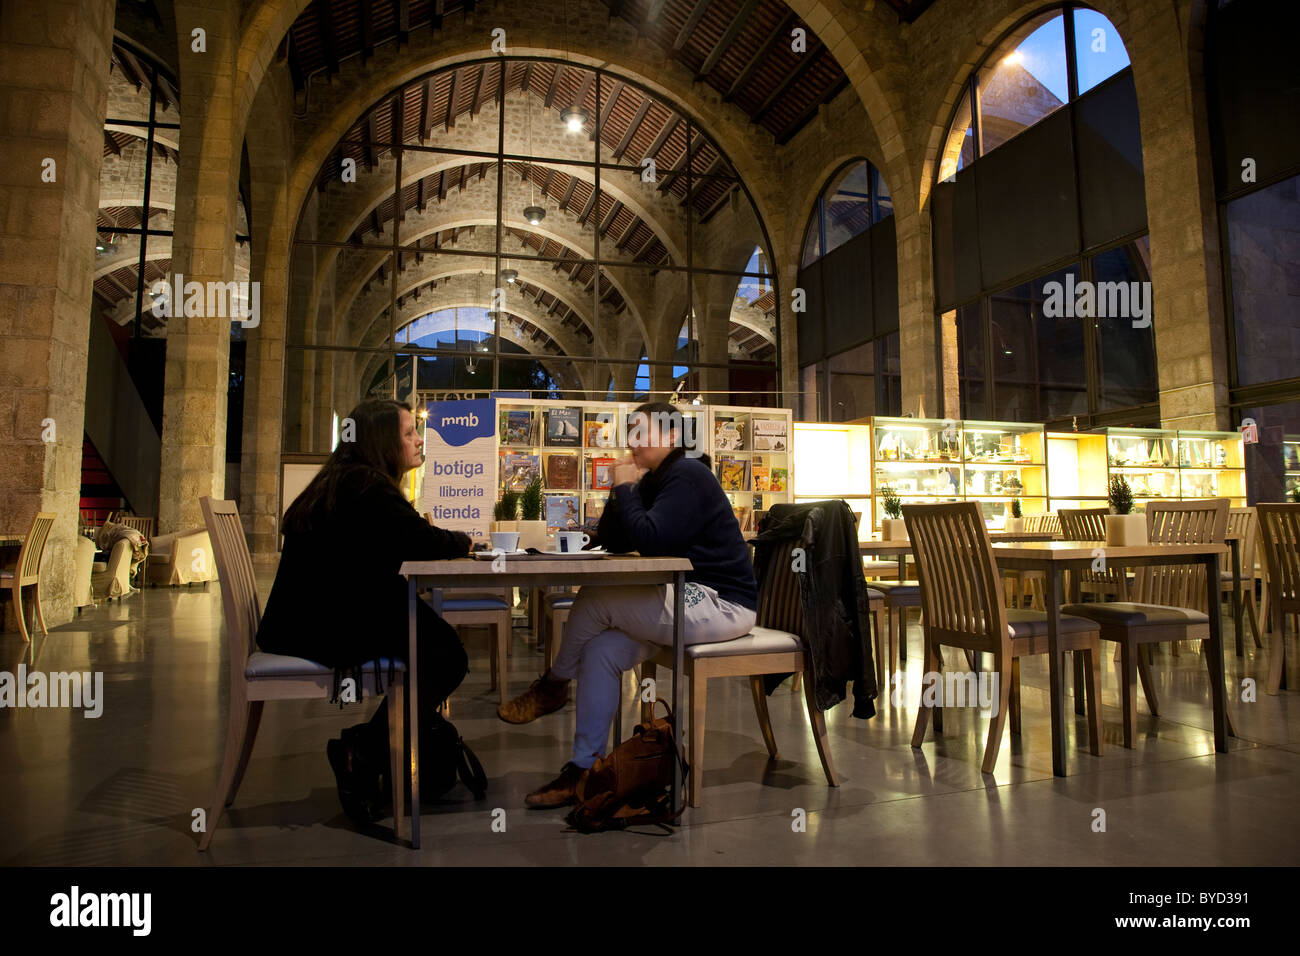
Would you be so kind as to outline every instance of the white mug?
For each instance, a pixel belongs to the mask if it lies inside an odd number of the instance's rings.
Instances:
[[[592,540],[588,534],[581,532],[556,532],[557,552],[570,553],[582,550]]]
[[[520,536],[518,532],[490,532],[491,543],[494,551],[513,552],[518,550]]]

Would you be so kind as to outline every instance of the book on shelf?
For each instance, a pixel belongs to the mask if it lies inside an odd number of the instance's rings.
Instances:
[[[589,459],[588,487],[592,490],[609,490],[612,486],[612,469],[617,459],[610,457],[598,457]]]
[[[786,437],[788,433],[787,424],[785,418],[773,419],[765,419],[755,418],[750,421],[753,435],[764,435],[778,437]]]
[[[605,507],[606,501],[605,497],[595,496],[588,496],[584,502],[584,525],[594,527],[599,521]]]
[[[552,489],[579,489],[579,457],[577,453],[548,453],[545,459],[545,487]]]
[[[717,418],[714,422],[714,451],[736,451],[744,449],[743,424],[729,418]]]
[[[545,413],[545,444],[553,446],[570,447],[579,447],[582,442],[581,419],[581,409],[576,407],[548,408]]]
[[[540,456],[533,454],[511,453],[501,453],[501,490],[522,492],[533,478],[540,474]]]
[[[748,463],[745,459],[722,456],[719,460],[717,475],[724,491],[735,491],[744,490],[748,482]]]
[[[544,515],[547,523],[548,531],[559,530],[576,530],[580,524],[579,499],[578,495],[564,494],[547,494],[544,499]]]
[[[611,413],[587,413],[583,423],[584,439],[585,446],[589,448],[614,448],[614,421]]]
[[[500,413],[499,424],[500,444],[505,445],[527,446],[536,444],[535,419],[533,412],[528,410],[502,409]]]
[[[783,468],[773,467],[770,472],[769,485],[768,490],[772,492],[785,492],[787,489],[788,477],[788,468]]]
[[[761,459],[755,459],[752,465],[753,491],[758,492],[766,492],[772,490],[770,487],[771,469],[763,463]]]
[[[756,433],[753,437],[753,447],[755,451],[785,452],[788,450],[787,437],[784,435],[765,435]]]
[[[747,506],[741,505],[733,505],[733,512],[737,520],[739,527],[742,532],[753,531],[753,509]]]

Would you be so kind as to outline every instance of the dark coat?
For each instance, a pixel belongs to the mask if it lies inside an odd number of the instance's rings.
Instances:
[[[404,497],[396,486],[369,470],[357,469],[341,481],[334,510],[313,519],[311,530],[285,534],[281,558],[256,637],[258,647],[266,652],[298,656],[335,668],[337,674],[385,657],[405,660],[408,648],[408,596],[406,580],[398,572],[405,560],[431,560],[464,556],[471,548],[467,535],[431,526]],[[438,627],[451,628],[432,614]]]
[[[869,608],[853,513],[842,500],[776,505],[768,512],[754,541],[757,579],[762,580],[769,560],[788,560],[792,540],[801,539],[806,555],[805,570],[798,573],[804,618],[804,636],[811,658],[811,673],[804,678],[813,680],[818,708],[824,711],[845,699],[847,681],[853,681],[854,707],[852,717],[866,719],[876,715],[873,700],[878,694],[871,642]],[[787,675],[772,675],[765,679],[769,694]]]

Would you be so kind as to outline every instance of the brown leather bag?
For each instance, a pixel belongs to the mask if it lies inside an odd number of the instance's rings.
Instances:
[[[689,768],[676,749],[672,711],[665,701],[655,701],[664,704],[667,717],[653,717],[649,725],[638,724],[630,737],[593,765],[578,783],[576,793],[578,802],[565,820],[579,832],[597,832],[640,825],[657,825],[666,828],[680,817],[685,806],[674,809],[669,805],[674,760],[681,760],[683,788]]]

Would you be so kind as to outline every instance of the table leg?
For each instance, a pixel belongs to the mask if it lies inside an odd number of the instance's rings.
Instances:
[[[1223,636],[1221,617],[1221,600],[1218,553],[1204,556],[1201,563],[1205,564],[1207,573],[1207,600],[1211,645],[1206,651],[1211,681],[1215,746],[1216,752],[1227,752],[1227,728]]]
[[[411,783],[409,796],[411,837],[411,845],[414,850],[420,847],[420,804],[418,759],[419,707],[416,676],[417,662],[417,608],[418,596],[417,577],[413,575],[408,578],[408,650],[405,693],[407,704],[407,723],[410,740],[409,756]],[[441,593],[434,591],[435,610],[441,614]],[[394,779],[392,786],[395,791],[401,784]]]
[[[906,662],[907,658],[906,624],[907,620],[906,608],[899,608],[898,612],[902,620],[898,652],[900,662]],[[905,580],[906,572],[907,553],[899,554],[899,570],[898,579],[900,583]]]
[[[1050,706],[1053,774],[1057,776],[1066,776],[1065,742],[1064,667],[1061,659],[1059,627],[1061,579],[1059,567],[1053,563],[1047,570],[1045,576],[1045,605],[1048,623]]]
[[[672,710],[676,724],[674,741],[680,759],[684,748],[685,720],[680,704],[684,670],[684,601],[685,571],[679,571],[674,573],[674,608],[673,631],[674,664],[672,694]],[[674,813],[681,807],[682,792],[681,759],[674,760],[670,801],[670,805]],[[698,764],[692,770],[698,774],[703,770]],[[697,759],[697,755],[692,754],[692,759]]]
[[[1243,608],[1240,551],[1240,540],[1233,539],[1228,542],[1230,547],[1233,573],[1232,610],[1234,624],[1235,644],[1235,651],[1238,658],[1244,658],[1242,634],[1243,621],[1242,616]]]

